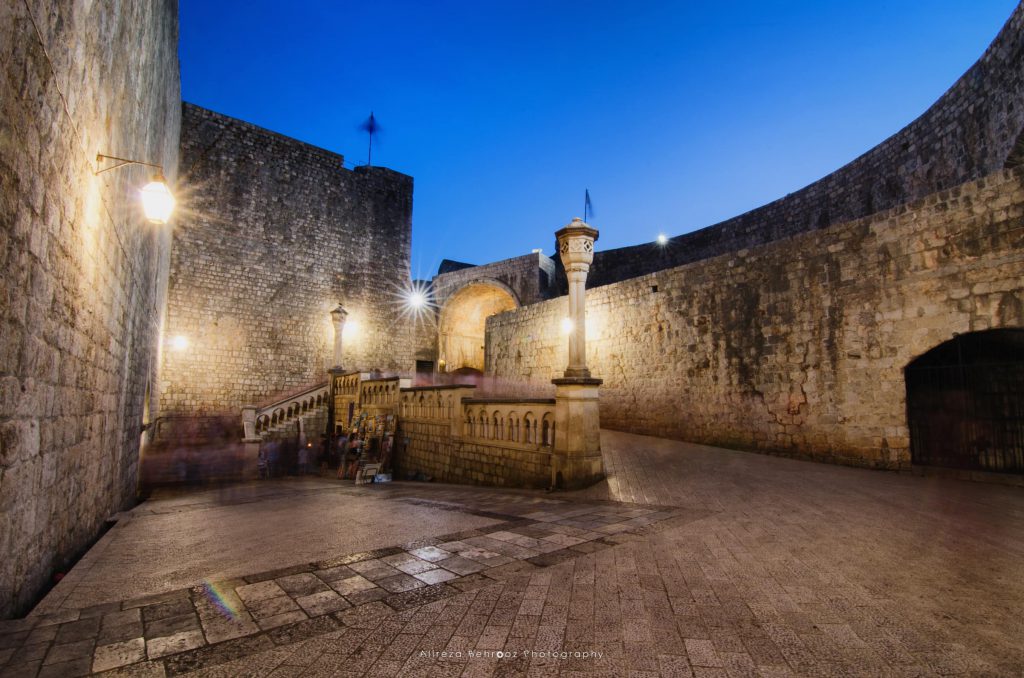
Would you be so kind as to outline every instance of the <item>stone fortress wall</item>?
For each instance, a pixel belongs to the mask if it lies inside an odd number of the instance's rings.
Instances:
[[[184,350],[165,349],[160,408],[164,414],[238,413],[243,405],[257,405],[324,380],[332,358],[333,330],[328,313],[341,301],[349,312],[345,337],[344,366],[352,370],[378,369],[412,372],[416,355],[417,340],[401,317],[400,297],[409,283],[413,178],[380,167],[345,169],[339,155],[187,103],[183,107],[181,143],[182,182],[187,186],[189,210],[177,217],[171,258],[166,337],[186,336],[189,346]]]
[[[597,252],[587,286],[596,287],[667,268],[771,242],[800,233],[850,221],[914,201],[1024,161],[1024,24],[1024,9],[1019,5],[985,53],[942,97],[914,122],[839,170],[806,187],[766,205],[716,225],[670,239],[664,248],[651,243]],[[564,288],[564,272],[559,280]]]
[[[169,181],[176,178],[180,116],[177,2],[125,0],[114,11],[105,3],[11,1],[0,5],[0,269],[0,502],[0,618],[25,613],[56,571],[64,571],[100,532],[106,520],[131,504],[135,496],[142,423],[156,393],[159,339],[171,239],[169,227],[146,223],[134,194],[150,178],[147,170],[136,165],[97,175],[97,152],[161,164]]]
[[[594,376],[605,379],[599,396],[603,427],[735,448],[802,456],[857,465],[902,469],[910,464],[903,368],[915,357],[960,333],[999,327],[1024,327],[1024,171],[1009,169],[876,215],[590,290],[587,297],[588,364]],[[568,309],[565,296],[489,318],[487,326],[487,371],[507,393],[548,397],[566,362],[567,341],[559,326]]]
[[[892,469],[910,464],[902,368],[914,357],[964,331],[1024,326],[1024,250],[1020,169],[1024,155],[1024,6],[1019,6],[985,54],[937,103],[908,127],[832,175],[768,205],[712,227],[673,239],[664,251],[651,244],[596,253],[588,284],[588,360],[593,374],[606,380],[600,395],[603,426],[726,446],[813,457]],[[488,319],[486,370],[506,392],[547,397],[566,362],[566,338],[559,334],[559,320],[568,313],[564,297],[501,314]]]

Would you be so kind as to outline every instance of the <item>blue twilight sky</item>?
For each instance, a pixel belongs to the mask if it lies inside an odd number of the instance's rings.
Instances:
[[[794,191],[854,159],[924,112],[982,53],[1014,9],[1017,0],[702,1],[684,2],[529,1],[500,4],[487,2],[279,0],[180,0],[183,99],[340,153],[358,165],[366,162],[366,138],[357,128],[372,108],[384,130],[374,149],[374,162],[414,176],[413,275],[429,278],[443,257],[479,264],[526,253],[538,246],[552,253],[553,232],[582,212],[584,188],[591,189],[600,250],[653,240],[659,232],[678,235],[736,215]]]

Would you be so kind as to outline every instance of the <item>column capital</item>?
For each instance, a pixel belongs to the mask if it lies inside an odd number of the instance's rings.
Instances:
[[[594,242],[599,238],[599,231],[593,228],[578,218],[574,218],[572,222],[555,233],[557,240],[560,257],[566,270],[575,265],[585,265],[589,271],[589,264],[593,261]]]

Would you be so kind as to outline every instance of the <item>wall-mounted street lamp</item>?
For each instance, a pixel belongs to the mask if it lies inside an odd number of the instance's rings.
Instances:
[[[150,182],[140,190],[140,194],[146,219],[151,223],[164,224],[168,222],[175,205],[175,200],[168,187],[162,171],[162,165],[98,154],[97,155],[97,164],[107,161],[113,161],[118,164],[95,171],[96,175],[128,165],[141,165],[157,169]]]

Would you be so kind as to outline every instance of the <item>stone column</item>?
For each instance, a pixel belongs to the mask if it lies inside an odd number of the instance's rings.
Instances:
[[[242,410],[243,430],[243,452],[242,479],[255,479],[258,475],[258,457],[261,439],[256,433],[255,429],[257,408],[253,406],[244,406]]]
[[[593,257],[593,246],[598,237],[598,231],[590,227],[577,217],[571,223],[556,233],[560,255],[567,276],[569,287],[569,318],[572,324],[571,330],[568,334],[569,350],[569,363],[564,373],[565,378],[581,377],[585,378],[590,376],[586,363],[585,283]]]
[[[342,367],[343,353],[343,344],[342,346],[344,325],[348,314],[344,307],[339,304],[335,309],[330,312],[334,328],[333,365],[333,370],[340,371]]]
[[[552,456],[553,470],[558,485],[565,488],[575,488],[587,486],[603,478],[604,474],[600,445],[600,428],[598,404],[598,389],[603,380],[592,378],[586,364],[586,322],[585,289],[586,280],[593,257],[593,246],[599,233],[577,217],[571,223],[556,233],[560,255],[569,283],[569,318],[572,324],[569,334],[569,360],[563,378],[553,380],[556,390],[554,452]]]
[[[257,407],[253,406],[244,406],[242,409],[243,431],[243,441],[246,442],[258,441],[259,439],[256,434],[255,427]]]

